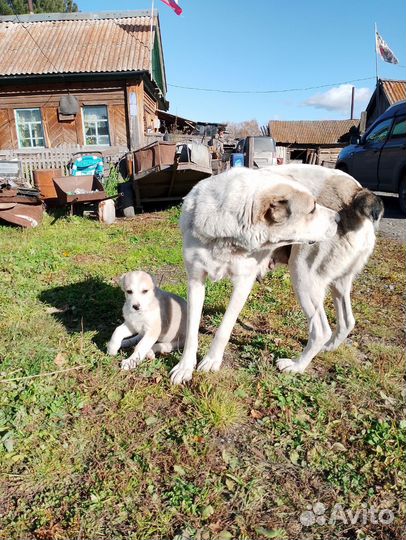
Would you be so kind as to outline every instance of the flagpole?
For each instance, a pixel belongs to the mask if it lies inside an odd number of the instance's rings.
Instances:
[[[378,75],[378,63],[377,42],[377,35],[378,37],[377,30],[377,25],[375,21],[375,53],[376,73],[376,106],[377,116],[379,116],[380,112],[379,113],[380,101],[380,90],[378,80],[379,82]]]
[[[152,78],[153,58],[153,29],[154,9],[154,0],[152,0],[151,11],[151,17],[150,32],[151,36],[150,41],[150,60],[151,72],[151,76]]]
[[[375,56],[376,74],[376,84],[378,84],[378,63],[377,46],[377,25],[375,21]]]

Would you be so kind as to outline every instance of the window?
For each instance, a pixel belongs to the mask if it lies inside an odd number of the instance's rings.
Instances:
[[[270,137],[254,137],[254,153],[263,153],[276,152],[276,149],[274,140]]]
[[[392,118],[385,120],[381,122],[372,129],[368,134],[365,139],[365,143],[380,143],[385,141],[389,130],[391,126],[392,122]]]
[[[45,141],[40,109],[16,109],[15,112],[17,131],[18,141],[20,148],[26,148],[45,147]]]
[[[406,136],[406,117],[396,118],[395,121],[394,126],[391,134],[390,139],[396,139],[405,138]]]
[[[110,140],[108,120],[107,106],[101,105],[99,106],[83,106],[83,119],[85,139],[85,145],[95,145],[110,146]]]

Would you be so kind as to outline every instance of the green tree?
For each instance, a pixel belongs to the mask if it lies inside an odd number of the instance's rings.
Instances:
[[[33,8],[34,13],[55,13],[78,12],[78,5],[72,0],[32,0]],[[29,7],[28,0],[0,0],[0,15],[13,15],[14,13],[23,14],[27,14],[30,12]]]

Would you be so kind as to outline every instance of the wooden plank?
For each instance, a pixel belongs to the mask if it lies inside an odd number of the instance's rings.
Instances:
[[[13,145],[12,132],[12,126],[9,120],[9,115],[7,109],[2,109],[0,112],[0,149],[4,149],[9,148]]]
[[[126,88],[127,96],[127,109],[129,132],[129,146],[132,151],[136,150],[143,146],[143,139],[141,139],[141,133],[139,127],[139,120],[142,109],[140,109],[140,106],[137,87],[130,86]]]
[[[126,115],[126,111],[124,105],[109,105],[108,110],[109,110],[110,128],[111,143],[114,145],[127,145],[127,138]]]
[[[8,111],[8,116],[10,127],[10,133],[11,137],[12,147],[17,148],[18,148],[18,144],[16,126],[14,114],[13,110],[9,108]]]

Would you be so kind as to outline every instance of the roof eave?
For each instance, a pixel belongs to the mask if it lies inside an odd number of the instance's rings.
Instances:
[[[64,73],[25,74],[0,75],[0,85],[4,85],[13,82],[31,83],[39,80],[42,82],[49,80],[56,80],[89,79],[87,78],[98,79],[110,78],[119,79],[125,79],[133,77],[141,77],[145,74],[150,75],[148,70],[136,70],[134,71],[99,72],[86,72]]]
[[[157,27],[158,37],[158,42],[160,59],[163,73],[164,93],[164,99],[167,92],[167,85],[166,72],[164,59],[162,41],[162,36],[160,26],[159,14],[160,13],[156,12]],[[152,72],[152,65],[151,67],[151,74]]]
[[[89,12],[59,13],[49,13],[27,14],[11,15],[0,16],[0,22],[11,22],[18,23],[24,22],[28,23],[33,22],[61,21],[68,20],[101,20],[121,18],[146,17],[151,17],[151,10],[130,10],[128,11]]]

